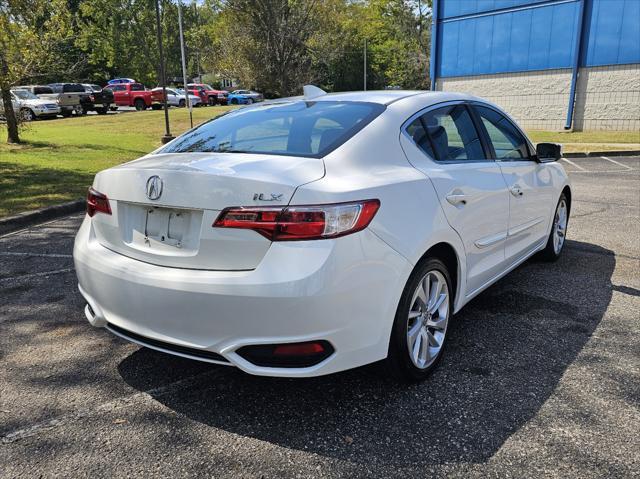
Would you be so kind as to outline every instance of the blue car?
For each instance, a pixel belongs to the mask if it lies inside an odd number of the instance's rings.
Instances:
[[[228,94],[228,104],[236,105],[243,104],[252,104],[256,102],[263,101],[263,96],[259,93],[254,91],[248,90],[236,90]]]

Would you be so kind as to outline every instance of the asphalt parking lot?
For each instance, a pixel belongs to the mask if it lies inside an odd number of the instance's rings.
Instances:
[[[302,380],[288,380],[250,377],[232,368],[191,362],[135,346],[89,326],[83,315],[83,301],[77,290],[71,255],[73,238],[81,216],[68,217],[0,238],[0,478],[113,476],[251,478],[326,477],[639,477],[640,450],[640,158],[588,158],[563,161],[573,180],[574,196],[566,249],[560,261],[554,264],[529,261],[475,299],[458,314],[451,326],[449,348],[439,369],[424,383],[404,387],[384,380],[375,366],[326,377]]]

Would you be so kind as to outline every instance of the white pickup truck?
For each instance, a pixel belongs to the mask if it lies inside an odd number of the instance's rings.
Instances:
[[[30,92],[26,90],[16,89],[11,90],[12,105],[15,113],[22,121],[31,121],[37,118],[55,117],[61,112],[60,108],[54,101],[47,99],[41,99]],[[0,116],[4,116],[4,105],[0,101]]]

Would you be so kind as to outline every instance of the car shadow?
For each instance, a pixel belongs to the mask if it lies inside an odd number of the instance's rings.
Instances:
[[[202,366],[215,374],[199,376],[189,382],[189,387],[150,393],[156,400],[172,410],[200,423],[240,435],[307,452],[364,465],[407,466],[412,464],[475,463],[486,462],[508,438],[534,417],[553,392],[563,374],[576,358],[602,319],[612,296],[611,278],[616,262],[614,252],[594,245],[568,240],[562,259],[553,264],[529,261],[473,300],[457,315],[451,325],[448,348],[440,366],[426,382],[403,386],[385,379],[376,365],[325,377],[296,380],[254,377],[228,367]],[[119,363],[119,373],[128,384],[141,390],[162,382],[167,372],[185,367],[185,361],[142,348]],[[146,377],[137,374],[142,368]]]

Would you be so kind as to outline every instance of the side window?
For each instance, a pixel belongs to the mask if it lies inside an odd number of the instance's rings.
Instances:
[[[409,125],[406,130],[416,144],[420,148],[428,155],[438,161],[482,160],[486,159],[479,137],[471,117],[465,105],[455,105],[430,111],[421,116]]]
[[[496,159],[526,159],[530,157],[526,139],[510,121],[506,117],[492,109],[480,106],[474,106],[480,117],[495,151]]]

